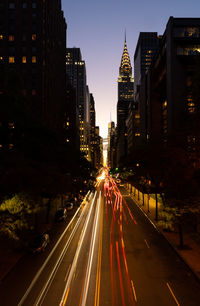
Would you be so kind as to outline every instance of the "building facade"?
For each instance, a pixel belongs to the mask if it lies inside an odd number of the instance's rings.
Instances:
[[[157,32],[140,32],[135,51],[134,58],[134,100],[138,106],[138,110],[136,114],[134,114],[140,122],[140,130],[135,134],[137,135],[135,140],[137,144],[138,139],[142,143],[146,142],[146,137],[145,130],[147,122],[146,114],[146,110],[141,102],[141,96],[143,96],[145,92],[144,84],[143,80],[145,76],[151,65],[153,59],[155,55],[158,50],[160,41],[162,36],[158,36]],[[143,88],[140,87],[143,86]]]
[[[109,121],[108,128],[108,141],[107,158],[107,166],[111,168],[113,168],[115,166],[114,163],[114,158],[115,144],[114,139],[115,141],[115,124],[112,120],[110,123]]]
[[[53,129],[54,131],[62,129],[64,120],[63,115],[65,110],[66,88],[65,56],[66,42],[66,24],[61,5],[61,1],[54,0],[48,1],[0,0],[0,14],[1,18],[0,27],[0,64],[5,66],[7,70],[12,71],[19,76],[21,83],[21,91],[26,100],[31,111],[34,117],[39,119],[49,128]]]
[[[80,151],[85,154],[85,155],[89,160],[88,135],[88,129],[89,111],[88,109],[89,105],[88,100],[89,95],[89,91],[87,87],[86,75],[86,71],[85,60],[83,62],[80,48],[67,48],[66,53],[66,72],[70,83],[75,90],[76,96],[76,106],[78,122],[79,126],[77,128],[79,129],[80,145]]]
[[[125,38],[124,48],[121,60],[121,64],[119,69],[118,88],[118,92],[117,115],[117,164],[119,164],[121,159],[126,157],[127,153],[127,137],[126,120],[128,116],[129,103],[133,102],[133,96],[134,92],[133,87],[134,87],[134,83],[132,75],[132,68],[129,55],[127,48],[127,43]]]
[[[199,79],[200,57],[200,18],[178,18],[170,17],[163,35],[158,52],[145,78],[141,87],[144,91],[141,101],[143,109],[146,109],[146,114],[147,122],[145,130],[146,138],[148,142],[156,143],[161,142],[166,148],[172,145],[181,146],[189,153],[195,167],[199,165],[199,158],[196,153],[199,147],[199,130],[198,121],[199,107],[198,102],[200,94],[193,88],[199,88],[200,78]]]

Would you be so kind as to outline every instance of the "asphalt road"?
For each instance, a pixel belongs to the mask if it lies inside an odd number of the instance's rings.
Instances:
[[[200,305],[200,283],[164,238],[144,215],[123,187],[118,188],[113,179],[99,180],[96,191],[90,194],[87,201],[79,208],[69,224],[62,227],[60,234],[51,244],[51,248],[43,253],[38,255],[25,256],[11,272],[0,286],[0,306],[30,305],[68,305],[75,306],[82,305],[108,306],[121,305],[170,306],[176,305],[195,306]]]

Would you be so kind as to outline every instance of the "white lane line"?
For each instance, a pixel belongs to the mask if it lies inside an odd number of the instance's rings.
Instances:
[[[132,280],[131,279],[131,283],[134,296],[136,302],[137,302],[137,298],[135,288]]]
[[[92,237],[91,241],[89,254],[88,258],[88,262],[87,267],[85,281],[84,287],[83,296],[81,304],[83,306],[87,305],[86,304],[87,297],[89,284],[91,272],[91,269],[93,260],[95,241],[96,243],[97,230],[99,215],[100,206],[101,198],[101,192],[100,190],[98,201],[98,205],[95,216],[95,220],[93,229],[92,233]]]
[[[34,285],[50,259],[57,247],[60,242],[66,233],[67,231],[70,227],[78,213],[79,213],[81,206],[77,209],[77,210],[75,214],[66,228],[60,237],[56,244],[47,258],[40,269],[38,271],[28,288],[18,304],[18,306],[24,305],[23,304]],[[84,208],[81,215],[79,219],[80,219],[83,214],[85,207]],[[89,192],[88,192],[85,198],[88,196]]]
[[[73,281],[73,276],[75,271],[78,259],[83,242],[86,232],[89,222],[92,210],[96,197],[97,192],[96,191],[91,205],[90,208],[86,221],[84,225],[84,227],[81,233],[81,235],[78,244],[76,252],[73,260],[72,265],[67,281],[64,291],[62,296],[61,301],[59,305],[65,305],[67,298],[66,300],[66,296],[68,296],[70,286],[72,279]]]
[[[66,281],[68,277],[69,272],[71,267],[71,264],[70,264],[67,271],[64,281]]]
[[[147,246],[147,248],[151,248],[150,247],[146,239],[144,239],[145,242]]]
[[[173,298],[177,305],[177,306],[181,306],[180,305],[177,299],[170,286],[169,283],[166,283],[167,286]]]

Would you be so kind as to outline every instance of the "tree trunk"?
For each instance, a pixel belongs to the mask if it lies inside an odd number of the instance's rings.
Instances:
[[[149,200],[150,196],[148,192],[147,206],[148,204],[148,213],[149,211]]]
[[[156,202],[156,209],[155,216],[155,220],[158,221],[158,202],[157,193],[155,194]]]
[[[183,240],[183,234],[182,225],[180,222],[178,226],[179,230],[179,247],[182,248],[183,248],[184,245]]]

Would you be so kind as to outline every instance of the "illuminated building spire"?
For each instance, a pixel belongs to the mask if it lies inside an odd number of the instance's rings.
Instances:
[[[133,75],[132,74],[132,70],[130,58],[127,48],[126,37],[126,30],[125,33],[125,37],[124,48],[121,60],[120,72],[119,70],[120,76],[121,76],[125,74]]]

